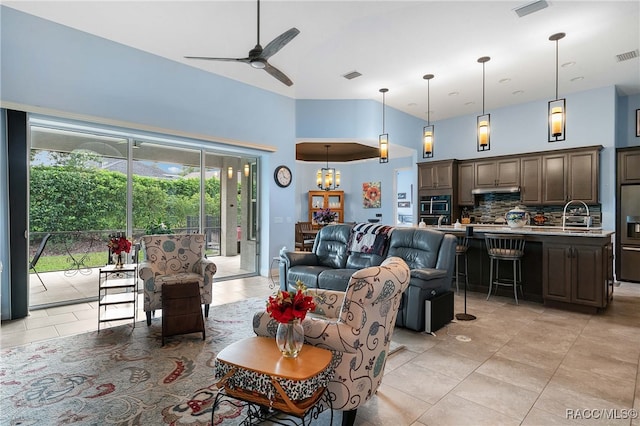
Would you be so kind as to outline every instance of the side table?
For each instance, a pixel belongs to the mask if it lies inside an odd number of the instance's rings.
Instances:
[[[205,340],[205,330],[202,310],[199,283],[196,281],[184,283],[166,284],[162,285],[162,346],[164,346],[166,337],[175,335],[202,332],[202,339]]]
[[[134,328],[137,309],[138,292],[137,287],[138,278],[137,275],[137,264],[127,264],[118,269],[115,265],[108,265],[99,269],[98,308],[98,333],[100,330],[100,325],[105,322],[131,319]],[[107,312],[107,306],[114,306],[117,305],[131,305],[120,309],[114,309]]]
[[[218,353],[215,363],[215,376],[220,379],[217,384],[218,390],[212,410],[212,425],[215,411],[223,395],[245,403],[248,408],[248,422],[253,425],[253,421],[264,421],[267,417],[270,408],[302,419],[304,425],[304,419],[308,414],[317,417],[323,408],[317,404],[321,401],[331,409],[331,401],[326,388],[333,376],[332,351],[305,344],[297,358],[284,358],[276,345],[274,338],[257,336],[238,341],[228,346]]]

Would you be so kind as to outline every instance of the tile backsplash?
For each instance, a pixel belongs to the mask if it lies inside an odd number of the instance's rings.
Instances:
[[[476,223],[494,223],[496,219],[503,218],[508,211],[518,206],[527,211],[532,219],[539,211],[549,219],[544,225],[551,226],[562,226],[562,215],[564,206],[527,206],[520,202],[520,195],[513,193],[491,193],[491,194],[476,195],[476,206],[466,208],[472,221]],[[596,227],[601,226],[601,206],[598,204],[594,205],[589,205],[589,212],[592,217],[592,226]],[[575,203],[570,206],[570,210],[581,208],[576,214],[585,215],[584,207],[579,203]],[[452,218],[453,221],[460,218]]]

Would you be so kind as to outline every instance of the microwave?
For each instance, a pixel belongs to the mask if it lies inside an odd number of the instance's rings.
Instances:
[[[451,195],[434,195],[432,196],[420,196],[420,215],[449,215],[451,212]]]

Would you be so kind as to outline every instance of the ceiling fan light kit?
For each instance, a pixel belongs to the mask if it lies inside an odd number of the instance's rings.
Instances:
[[[262,69],[287,86],[293,86],[293,81],[281,71],[270,64],[267,60],[281,49],[301,32],[295,27],[284,32],[274,39],[263,48],[260,42],[260,0],[257,0],[257,42],[255,47],[249,51],[248,56],[244,58],[204,57],[206,56],[184,56],[188,59],[194,59],[216,61],[226,61],[247,63],[252,67],[256,69]]]

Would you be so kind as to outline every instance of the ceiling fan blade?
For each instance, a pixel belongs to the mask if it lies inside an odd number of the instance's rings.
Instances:
[[[243,62],[249,63],[250,62],[250,58],[221,58],[213,57],[191,56],[185,56],[186,59],[197,59],[201,60],[222,61]]]
[[[283,73],[279,70],[268,63],[266,63],[264,70],[284,84],[288,86],[292,86],[293,82]]]
[[[262,52],[261,57],[267,59],[276,53],[289,42],[301,32],[298,29],[294,27],[283,33],[277,37],[265,46]]]

